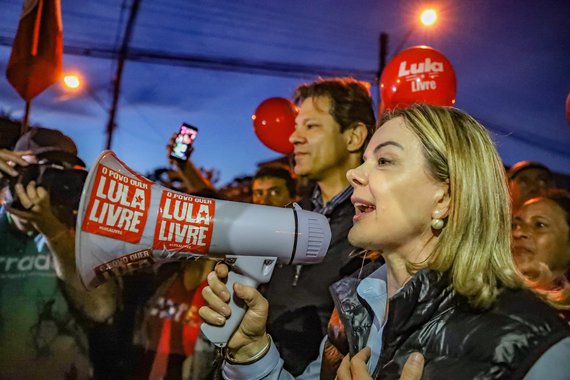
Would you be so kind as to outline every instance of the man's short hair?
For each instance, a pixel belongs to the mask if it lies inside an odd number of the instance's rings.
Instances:
[[[294,173],[290,168],[285,165],[277,164],[269,164],[261,167],[255,174],[253,178],[253,182],[258,179],[271,177],[275,178],[279,178],[285,180],[286,186],[288,190],[291,197],[296,197],[296,177]]]
[[[296,104],[299,105],[305,100],[311,98],[325,97],[331,100],[330,113],[333,118],[340,126],[342,132],[359,122],[364,124],[367,128],[368,134],[366,141],[362,149],[364,149],[372,136],[376,128],[376,122],[370,90],[370,84],[348,77],[346,78],[338,78],[320,79],[311,83],[301,85],[296,88],[293,98]]]
[[[520,161],[511,166],[507,173],[509,180],[512,180],[522,172],[525,170],[534,168],[535,169],[541,169],[547,173],[552,180],[553,176],[551,170],[546,166],[540,162],[532,161]]]

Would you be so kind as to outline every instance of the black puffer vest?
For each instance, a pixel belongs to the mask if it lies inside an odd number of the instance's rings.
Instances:
[[[415,351],[422,352],[426,361],[422,379],[521,379],[541,355],[549,348],[563,338],[570,336],[570,329],[557,312],[527,290],[504,289],[494,306],[484,311],[477,310],[470,306],[465,298],[453,292],[446,275],[430,270],[421,270],[389,301],[388,321],[383,332],[382,352],[373,379],[398,379],[404,364],[410,354]],[[334,317],[329,332],[329,340],[325,347],[320,379],[333,379],[342,356],[358,352],[366,344],[371,324],[371,317],[366,304],[358,297],[356,290],[359,280],[355,278],[345,278],[330,286],[336,306],[335,314],[345,329],[334,326]]]

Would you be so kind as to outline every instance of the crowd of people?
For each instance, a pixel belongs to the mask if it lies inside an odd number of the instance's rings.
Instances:
[[[0,150],[0,178],[3,202],[0,218],[0,379],[229,379],[413,379],[490,378],[570,379],[566,358],[570,353],[570,193],[557,187],[552,171],[541,162],[521,161],[506,170],[485,127],[459,109],[418,104],[384,113],[377,124],[368,85],[351,78],[331,78],[300,85],[292,96],[299,109],[290,141],[294,148],[291,165],[271,163],[258,169],[251,181],[251,203],[282,208],[294,202],[327,218],[333,235],[323,263],[312,265],[276,265],[271,281],[258,289],[238,284],[232,289],[247,305],[245,316],[223,350],[217,350],[199,330],[202,323],[222,326],[231,313],[225,280],[232,266],[205,259],[169,263],[117,277],[89,292],[82,285],[75,266],[75,219],[78,205],[73,203],[73,184],[85,179],[87,171],[74,142],[58,130],[36,127],[20,137],[13,149]],[[197,196],[225,199],[190,159],[173,161],[162,185]]]

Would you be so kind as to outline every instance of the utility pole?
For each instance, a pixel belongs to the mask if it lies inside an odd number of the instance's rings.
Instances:
[[[388,33],[382,32],[379,37],[379,53],[378,68],[376,80],[377,88],[377,104],[378,118],[380,118],[382,110],[381,109],[381,91],[380,82],[382,73],[386,65],[388,50]]]
[[[388,39],[389,35],[385,32],[381,32],[379,38],[379,55],[377,76],[378,100],[378,117],[380,117],[383,111],[381,105],[382,104],[381,97],[381,85],[380,80],[387,63],[388,53]],[[437,20],[437,11],[434,9],[425,9],[421,12],[420,21],[424,26],[431,27]],[[394,51],[393,56],[397,55],[403,48],[417,27],[414,22],[408,30],[397,47]]]
[[[130,13],[121,47],[118,54],[117,61],[117,68],[113,83],[114,84],[113,91],[113,98],[111,108],[109,112],[109,120],[107,126],[107,136],[106,149],[111,149],[113,132],[115,128],[115,121],[120,93],[121,83],[123,70],[134,28],[136,18],[140,6],[141,0],[134,0]]]

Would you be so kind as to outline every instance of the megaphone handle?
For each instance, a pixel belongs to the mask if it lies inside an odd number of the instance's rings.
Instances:
[[[201,329],[205,336],[214,344],[219,347],[225,347],[228,341],[241,322],[247,308],[244,302],[234,294],[233,284],[237,282],[241,284],[254,287],[258,287],[258,282],[250,277],[239,274],[230,270],[226,284],[230,295],[230,299],[229,306],[231,310],[231,314],[223,326],[215,326],[204,323],[202,324]]]

